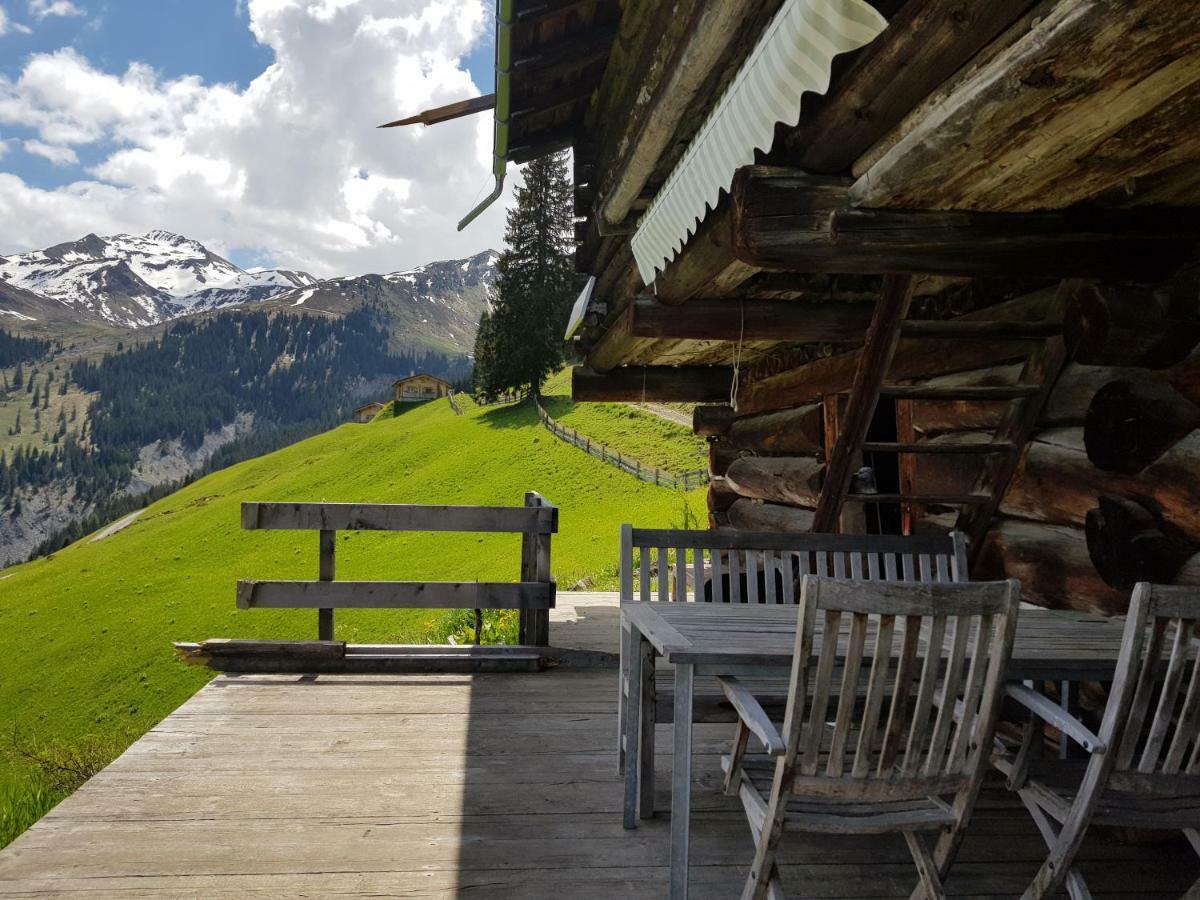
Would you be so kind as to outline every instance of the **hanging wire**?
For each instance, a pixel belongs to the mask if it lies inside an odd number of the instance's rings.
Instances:
[[[745,321],[745,306],[744,301],[739,301],[740,319],[740,328],[738,341],[734,351],[733,370],[730,395],[730,405],[736,413],[737,410],[737,396],[740,374],[740,365],[744,341]]]

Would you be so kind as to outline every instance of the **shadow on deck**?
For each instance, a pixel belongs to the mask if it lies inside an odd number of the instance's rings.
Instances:
[[[536,674],[440,675],[225,675],[218,677],[0,855],[0,896],[204,897],[457,896],[543,898],[654,898],[666,896],[669,827],[666,813],[628,833],[621,828],[622,784],[615,771],[616,671],[561,669]],[[916,880],[902,840],[795,836],[785,846],[783,877],[797,897],[907,897]],[[693,819],[693,897],[736,897],[752,847],[739,805],[719,793],[718,756],[732,729],[729,725],[697,725]],[[947,887],[953,897],[1011,897],[1019,894],[1042,860],[1042,845],[1024,812],[998,786],[987,791]],[[1180,896],[1197,874],[1190,854],[1177,844],[1130,846],[1097,834],[1085,845],[1081,865],[1098,897]],[[561,596],[552,631],[555,641],[579,649],[611,649],[617,631],[615,602],[603,596]],[[669,725],[659,725],[660,809],[668,809]]]

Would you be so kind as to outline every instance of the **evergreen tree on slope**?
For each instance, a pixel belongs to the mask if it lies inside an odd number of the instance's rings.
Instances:
[[[491,313],[483,317],[476,341],[474,382],[476,390],[486,398],[527,388],[537,393],[544,379],[562,364],[563,335],[576,287],[573,259],[573,191],[566,164],[567,154],[561,151],[533,161],[524,169],[524,186],[516,190],[516,205],[508,214],[504,250],[498,262],[499,275]]]

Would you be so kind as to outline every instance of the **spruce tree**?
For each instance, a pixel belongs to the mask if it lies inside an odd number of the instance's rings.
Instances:
[[[478,392],[488,397],[528,388],[537,394],[544,379],[562,364],[563,334],[576,287],[573,259],[573,192],[564,151],[533,160],[524,170],[524,185],[516,190],[516,206],[508,212],[504,251],[499,260],[496,293],[490,316],[484,315],[476,342],[474,383]]]

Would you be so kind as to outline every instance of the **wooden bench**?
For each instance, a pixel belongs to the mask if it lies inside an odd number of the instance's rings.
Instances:
[[[549,610],[555,606],[556,585],[550,573],[550,541],[558,526],[558,509],[537,493],[528,492],[523,507],[449,506],[382,504],[245,502],[242,506],[242,527],[248,530],[277,529],[319,531],[319,578],[315,581],[238,581],[236,602],[239,608],[305,608],[318,610],[318,640],[333,641],[333,609],[338,608],[393,608],[474,609],[477,613],[477,629],[483,609],[520,609],[520,644],[543,646],[549,645]],[[518,533],[522,535],[520,582],[479,582],[334,581],[336,532],[352,530]]]
[[[911,536],[804,533],[791,534],[704,530],[668,530],[638,529],[629,524],[621,526],[621,601],[669,602],[796,603],[796,581],[807,574],[890,582],[960,582],[969,580],[966,536],[959,532]],[[736,714],[715,679],[697,679],[694,689],[695,721],[736,721]],[[776,678],[755,679],[749,684],[763,703],[772,708],[786,703],[786,674]],[[654,689],[656,722],[674,720],[670,677]],[[622,629],[619,702],[623,706],[629,694],[628,669],[631,635]],[[624,716],[619,714],[619,760],[623,769],[626,743]],[[653,665],[646,667],[648,678],[655,678]]]

